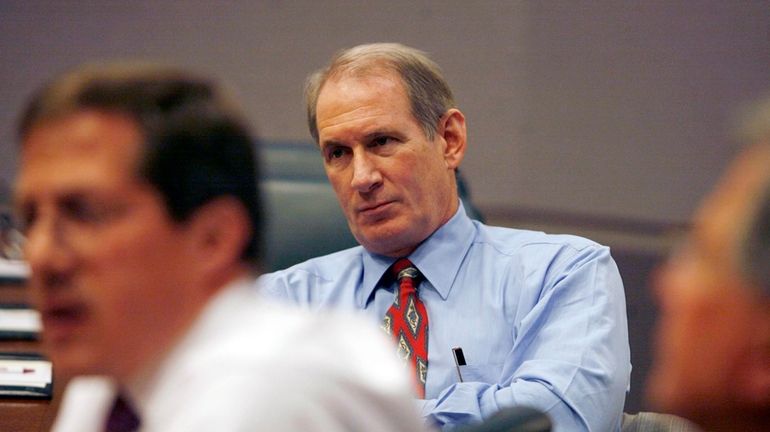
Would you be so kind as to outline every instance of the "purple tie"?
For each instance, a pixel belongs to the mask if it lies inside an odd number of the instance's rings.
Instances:
[[[104,432],[133,432],[139,429],[140,422],[136,413],[121,393],[116,398],[108,418]]]

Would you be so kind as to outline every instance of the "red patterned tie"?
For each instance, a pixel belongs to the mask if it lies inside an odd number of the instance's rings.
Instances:
[[[408,259],[402,257],[391,266],[390,271],[399,281],[399,288],[393,304],[388,310],[383,320],[383,329],[394,337],[397,344],[399,357],[404,361],[410,363],[415,372],[417,380],[417,393],[420,398],[424,398],[426,377],[428,364],[428,317],[426,309],[423,303],[419,298],[417,290],[420,273]]]

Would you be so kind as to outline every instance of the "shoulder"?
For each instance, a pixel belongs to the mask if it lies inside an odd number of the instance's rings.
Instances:
[[[566,234],[548,234],[543,232],[502,227],[490,226],[475,222],[477,230],[474,246],[479,247],[489,248],[504,256],[519,257],[524,259],[528,256],[535,256],[539,258],[554,257],[558,255],[577,256],[582,254],[609,253],[609,248],[584,237]]]
[[[302,312],[295,314],[290,331],[285,337],[293,342],[283,345],[275,354],[274,365],[284,371],[273,378],[276,389],[269,394],[271,398],[284,397],[287,404],[307,404],[304,408],[298,407],[293,415],[304,417],[307,421],[327,423],[331,429],[355,422],[366,430],[417,430],[419,423],[416,413],[409,414],[413,408],[409,381],[402,366],[395,359],[390,341],[384,333],[359,312],[334,310],[324,310],[316,313]],[[288,310],[275,309],[282,315]],[[277,424],[281,424],[281,419],[275,419]]]
[[[290,284],[298,280],[335,280],[339,275],[350,271],[349,267],[352,265],[360,265],[362,255],[364,251],[360,245],[352,248],[347,249],[319,257],[313,258],[285,269],[262,275],[259,279],[260,283],[265,284],[281,282],[286,284]]]
[[[330,301],[329,296],[342,295],[352,296],[363,271],[363,258],[364,250],[361,245],[331,254],[311,259],[288,268],[260,276],[257,282],[258,289],[266,297],[280,299],[302,304],[315,304],[320,301]]]
[[[579,236],[563,234],[548,234],[536,231],[487,226],[479,224],[476,238],[469,254],[469,259],[475,261],[474,265],[489,268],[490,264],[501,280],[520,280],[527,286],[537,287],[541,290],[550,287],[576,288],[581,291],[590,290],[622,290],[622,283],[617,266],[611,255],[608,247]]]
[[[276,302],[268,304],[263,310],[263,328],[272,323],[264,340],[271,345],[269,352],[261,354],[266,361],[282,362],[286,367],[293,366],[301,369],[303,363],[311,363],[317,365],[326,365],[324,370],[337,372],[355,376],[356,372],[362,372],[362,377],[373,368],[387,371],[392,362],[380,359],[390,360],[392,353],[390,343],[385,334],[360,311],[324,309],[311,311]],[[362,363],[350,361],[353,357],[366,361]]]
[[[375,419],[384,418],[384,412],[400,406],[408,411],[411,407],[408,382],[394,356],[384,333],[360,316],[338,312],[313,313],[290,306],[268,303],[260,310],[260,316],[242,323],[240,328],[235,330],[239,344],[219,345],[205,362],[198,364],[197,370],[213,367],[221,371],[205,380],[198,380],[198,389],[189,388],[186,394],[194,394],[186,404],[185,411],[202,412],[196,426],[210,420],[216,422],[218,409],[227,417],[224,430],[241,430],[245,424],[255,429],[302,430],[347,430],[352,417],[365,422],[370,415]],[[357,405],[363,412],[353,413],[345,407]],[[312,424],[326,425],[328,429],[311,427]]]
[[[220,311],[214,318],[210,315],[196,331],[192,343],[188,343],[178,358],[187,370],[208,370],[210,366],[218,365],[214,369],[262,377],[266,373],[291,375],[306,364],[327,365],[325,370],[330,371],[336,368],[352,374],[358,366],[347,361],[352,356],[359,356],[373,361],[383,353],[390,353],[383,357],[393,357],[385,334],[359,311],[323,310],[314,311],[281,302],[258,298],[255,294],[253,299],[243,298],[240,304],[229,303],[227,311]]]

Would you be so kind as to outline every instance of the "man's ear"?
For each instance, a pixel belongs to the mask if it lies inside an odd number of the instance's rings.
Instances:
[[[458,168],[464,156],[466,148],[466,129],[465,118],[462,112],[455,108],[450,108],[440,120],[439,127],[437,132],[443,140],[445,144],[443,151],[443,156],[448,168],[453,169]]]
[[[205,275],[214,276],[225,274],[239,266],[242,254],[251,236],[252,227],[247,212],[242,203],[232,197],[224,196],[215,199],[205,204],[198,209],[190,219],[188,228],[191,232],[189,248],[194,255],[199,268]]]

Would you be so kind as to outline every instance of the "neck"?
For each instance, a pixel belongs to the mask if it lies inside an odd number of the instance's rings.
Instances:
[[[206,279],[205,283],[208,288],[206,290],[209,299],[228,285],[237,280],[248,277],[252,273],[246,264],[239,263],[230,267],[223,271],[219,272]]]

